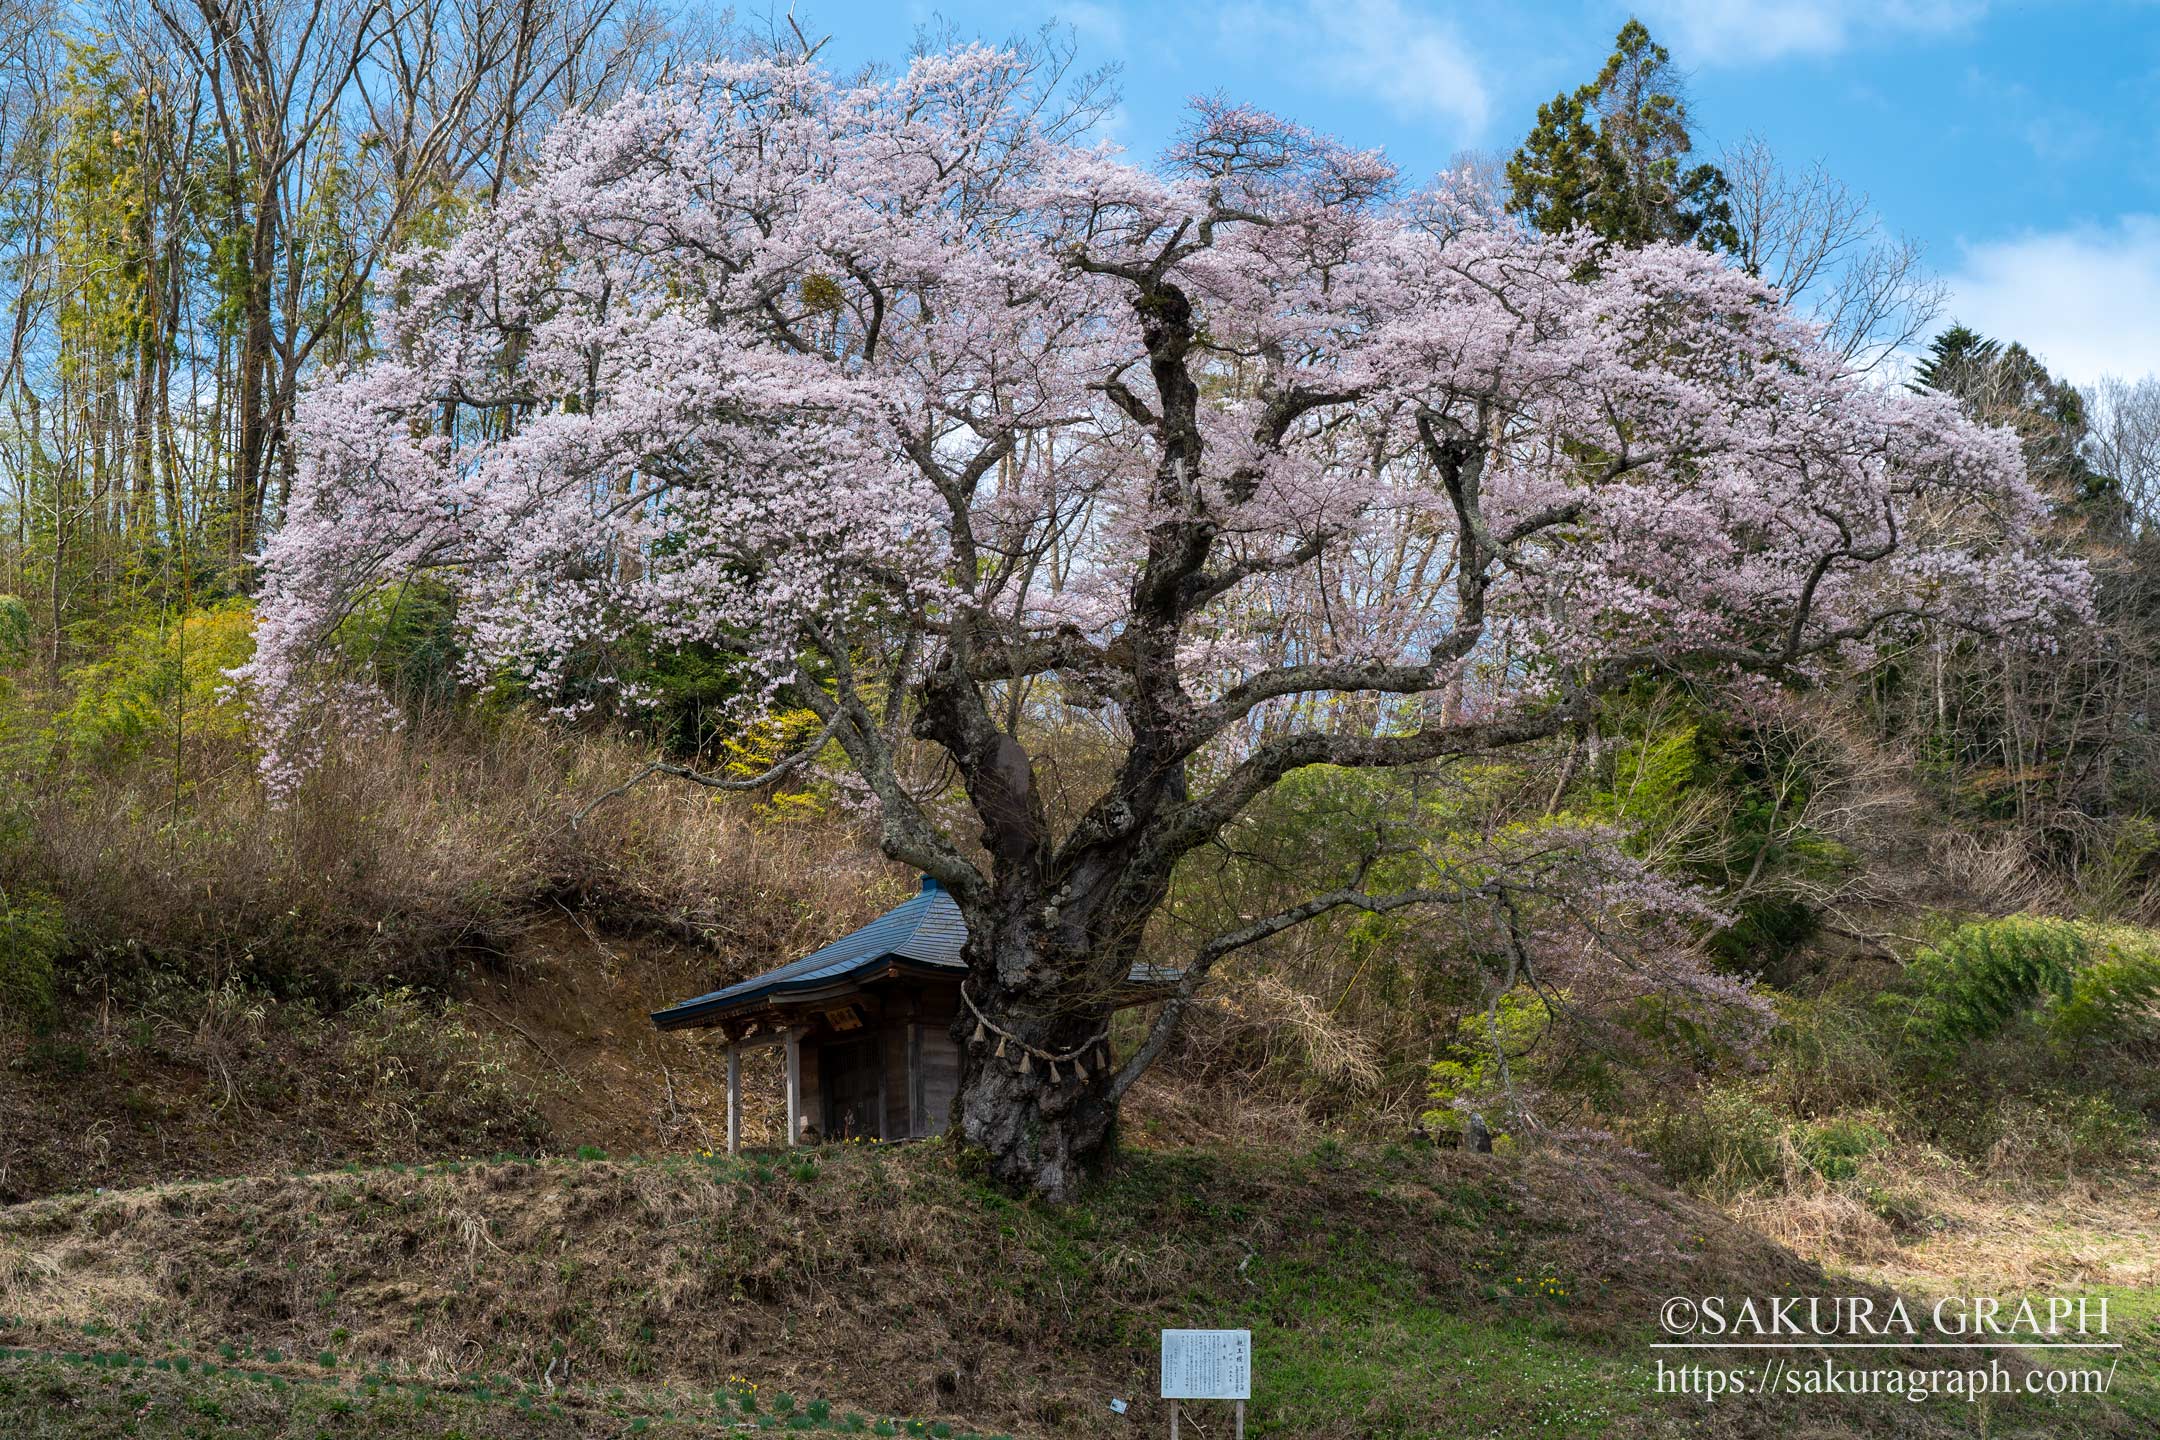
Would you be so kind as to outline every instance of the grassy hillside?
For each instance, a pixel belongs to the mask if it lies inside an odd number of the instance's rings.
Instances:
[[[1251,1150],[1133,1152],[1082,1205],[1062,1212],[1014,1202],[968,1179],[943,1147],[845,1148],[802,1158],[450,1162],[56,1197],[0,1210],[0,1428],[11,1434],[517,1436],[711,1432],[745,1423],[865,1431],[1077,1437],[1139,1435],[1161,1427],[1151,1390],[1156,1328],[1176,1324],[1249,1325],[1256,1334],[1254,1434],[1306,1437],[1588,1435],[2124,1435],[2150,1433],[2149,1391],[2127,1376],[2112,1399],[2001,1407],[1885,1402],[1716,1405],[1655,1394],[1650,1342],[1659,1298],[1672,1293],[1838,1293],[1820,1271],[1753,1233],[1615,1163],[1324,1145],[1300,1155]]]
[[[287,810],[252,789],[242,755],[177,801],[162,769],[24,768],[0,789],[0,1364],[0,1435],[567,1437],[756,1426],[1047,1437],[1161,1434],[1151,1390],[1159,1326],[1249,1324],[1260,1346],[1256,1436],[2119,1436],[2160,1434],[2153,1058],[2160,1055],[2160,936],[2047,914],[2114,914],[2067,893],[2018,897],[2036,912],[2005,917],[1935,858],[1942,825],[1838,840],[1856,876],[1918,876],[1945,890],[1882,907],[1904,938],[1792,950],[1768,1038],[1733,1050],[1621,995],[1586,1029],[1544,1029],[1538,1006],[1509,1002],[1509,1076],[1554,1133],[1604,1130],[1653,1157],[1657,1174],[1570,1147],[1491,1158],[1380,1143],[1457,1099],[1502,1115],[1476,957],[1437,936],[1346,926],[1241,962],[1124,1114],[1125,1163],[1072,1212],[1021,1206],[973,1181],[941,1147],[715,1162],[722,1067],[708,1042],[653,1031],[646,1012],[828,941],[912,888],[844,817],[644,788],[570,828],[571,805],[631,772],[624,745],[502,720],[351,741]],[[1872,1285],[1941,1293],[2105,1295],[2132,1343],[2106,1402],[1702,1401],[1658,1394],[1653,1351],[1658,1301],[1675,1293],[1836,1295]],[[1600,771],[1583,803],[1702,820],[1736,812],[1709,788],[1685,804],[1622,798]],[[777,1055],[750,1065],[749,1134],[778,1134]],[[1329,854],[1327,831],[1293,813],[1271,845]],[[1265,889],[1219,897],[1234,914],[1276,908]],[[1545,801],[1557,782],[1527,769],[1509,782]],[[504,1150],[550,1159],[473,1163]]]

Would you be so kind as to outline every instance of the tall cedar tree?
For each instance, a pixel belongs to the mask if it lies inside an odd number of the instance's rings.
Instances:
[[[1629,249],[1658,242],[1692,244],[1709,251],[1738,247],[1724,173],[1709,163],[1680,168],[1692,148],[1687,107],[1667,50],[1653,41],[1645,27],[1632,17],[1616,36],[1616,48],[1594,81],[1539,107],[1537,126],[1507,165],[1508,212],[1526,216],[1541,232],[1558,235],[1580,227]]]

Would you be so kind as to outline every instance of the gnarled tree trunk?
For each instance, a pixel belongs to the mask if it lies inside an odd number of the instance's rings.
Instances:
[[[966,1143],[984,1153],[991,1176],[1004,1185],[1061,1201],[1072,1199],[1082,1179],[1108,1154],[1117,1110],[1107,1074],[1080,1074],[1064,1065],[1055,1081],[1040,1060],[1025,1068],[1009,1046],[1005,1058],[995,1056],[995,1038],[981,1045],[963,1042],[959,1132]],[[972,1015],[965,1022],[972,1034]]]
[[[1009,880],[970,916],[969,977],[953,1031],[962,1056],[957,1125],[963,1141],[984,1155],[992,1177],[1007,1186],[1061,1201],[1071,1199],[1082,1180],[1109,1153],[1117,1110],[1107,1037],[1113,997],[1102,968],[1113,961],[1091,941],[1083,925],[1057,918],[1059,908],[1028,893],[1030,886]]]

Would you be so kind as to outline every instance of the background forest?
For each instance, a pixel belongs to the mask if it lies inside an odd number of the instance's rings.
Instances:
[[[252,654],[253,555],[277,522],[295,471],[294,403],[314,377],[366,357],[382,256],[430,241],[519,181],[553,120],[722,53],[815,46],[818,34],[612,0],[118,0],[90,7],[0,0],[0,748],[0,1201],[182,1175],[488,1151],[688,1148],[711,1142],[709,1060],[642,1031],[641,1011],[808,949],[898,899],[914,882],[879,857],[845,785],[815,774],[744,799],[647,786],[573,819],[652,758],[751,775],[816,725],[724,723],[740,672],[717,647],[590,656],[651,698],[562,721],[521,674],[464,675],[455,605],[425,583],[380,592],[338,629],[339,660],[396,697],[403,723],[340,734],[289,805],[264,794],[248,699],[225,676]],[[1553,233],[1585,226],[1615,245],[1692,242],[1778,285],[1880,384],[1930,387],[2016,435],[2052,503],[2049,542],[2096,577],[2095,621],[2037,648],[1941,628],[1877,649],[1837,688],[1715,696],[1648,675],[1563,742],[1528,757],[1395,774],[1307,771],[1181,872],[1160,945],[1278,907],[1374,834],[1445,847],[1568,818],[1617,828],[1634,855],[1699,888],[1731,924],[1699,940],[1764,1002],[1759,1026],[1714,1030],[1643,995],[1622,972],[1600,989],[1533,985],[1443,918],[1334,918],[1235,958],[1129,1119],[1144,1139],[1453,1142],[1475,1114],[1504,1147],[1616,1146],[1809,1255],[1887,1265],[1919,1239],[1999,1224],[2005,1206],[2073,1194],[2101,1212],[2150,1191],[2160,1059],[2160,382],[2068,385],[2018,340],[1958,326],[1919,255],[1834,177],[1751,144],[1702,155],[1672,58],[1632,22],[1602,72],[1545,105],[1512,155],[1463,157],[1476,202]],[[1098,722],[1068,711],[1034,737],[1075,798],[1104,765]],[[1030,40],[1037,62],[1107,97],[1063,35]],[[2049,1275],[2037,1248],[2000,1260]]]

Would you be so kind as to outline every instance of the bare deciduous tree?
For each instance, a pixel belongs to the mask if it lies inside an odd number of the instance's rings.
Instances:
[[[2088,458],[2094,469],[2116,480],[2131,523],[2140,535],[2149,534],[2160,521],[2160,378],[2149,375],[2133,382],[2109,375],[2084,392],[2088,426],[2086,441]]]
[[[1786,167],[1762,139],[1751,137],[1723,152],[1718,162],[1731,187],[1729,196],[1741,262],[1823,327],[1831,349],[1865,371],[1916,341],[1940,314],[1947,291],[1927,269],[1919,242],[1887,232],[1867,197],[1834,177],[1818,162],[1797,173]]]

